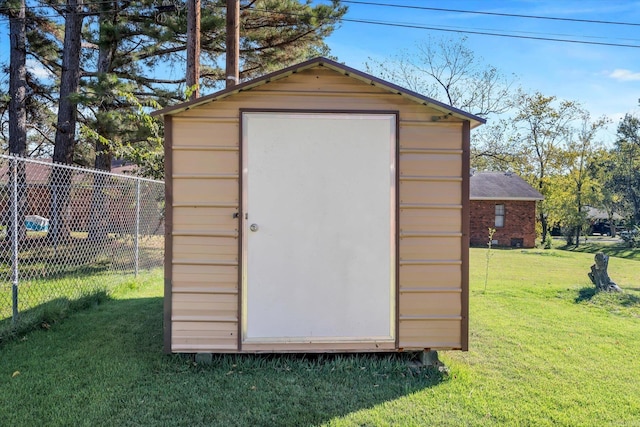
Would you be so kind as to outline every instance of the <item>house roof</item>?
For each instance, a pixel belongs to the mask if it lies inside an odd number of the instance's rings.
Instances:
[[[76,184],[90,180],[92,174],[97,174],[117,176],[120,175],[138,178],[135,174],[137,167],[136,165],[123,165],[115,167],[109,172],[75,166],[60,164],[54,164],[50,158],[26,158],[23,162],[25,166],[26,185],[48,185],[50,182],[50,175],[54,167],[70,169],[74,171],[72,175],[72,184]],[[9,183],[10,177],[10,165],[8,161],[9,156],[3,155],[0,158],[0,185],[5,185]]]
[[[509,172],[476,172],[471,174],[470,183],[470,200],[510,200],[529,201],[544,200],[543,195],[535,189],[523,179],[517,175]]]
[[[584,206],[583,209],[585,211],[588,218],[594,220],[600,220],[604,219],[606,220],[610,219],[608,214],[605,210],[596,208],[589,206]],[[620,220],[624,219],[622,216],[615,212],[612,213],[611,219],[616,220]]]
[[[197,99],[175,105],[153,112],[152,116],[165,115],[173,115],[212,102],[221,100],[229,96],[278,80],[282,79],[299,72],[316,67],[324,67],[350,77],[399,95],[412,101],[432,108],[463,120],[469,120],[472,128],[485,123],[485,119],[463,111],[394,84],[326,58],[318,57],[262,76]]]

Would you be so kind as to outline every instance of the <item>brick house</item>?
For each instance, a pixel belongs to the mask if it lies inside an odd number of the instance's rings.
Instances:
[[[134,175],[136,166],[119,164],[112,168],[111,179],[105,183],[106,196],[103,215],[112,232],[118,232],[122,230],[132,230],[136,220],[136,209],[130,209],[130,202],[135,199],[135,186],[118,185],[120,181],[118,175],[130,177]],[[26,186],[24,215],[35,215],[47,218],[51,217],[51,189],[50,176],[52,169],[51,159],[30,159],[25,164]],[[94,175],[90,172],[84,173],[80,169],[72,175],[70,187],[70,201],[65,212],[67,224],[72,224],[72,231],[79,232],[87,232],[90,219],[91,205],[93,195]],[[9,223],[10,214],[9,163],[4,161],[0,166],[0,227]],[[146,197],[144,188],[141,197],[142,206],[148,204],[152,206],[158,203],[154,198]],[[144,231],[163,234],[162,227]]]
[[[494,246],[531,248],[535,246],[536,201],[543,200],[542,195],[519,176],[513,173],[493,172],[472,172],[470,182],[470,245],[475,246],[486,246],[489,234],[487,229],[496,228],[492,239]]]

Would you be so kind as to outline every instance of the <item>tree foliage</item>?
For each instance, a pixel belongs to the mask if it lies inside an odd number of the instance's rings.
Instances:
[[[429,38],[411,51],[403,51],[391,59],[379,61],[371,58],[366,68],[369,72],[455,107],[483,117],[496,119],[472,133],[471,166],[479,170],[510,171],[520,174],[546,198],[538,204],[538,221],[543,238],[547,236],[551,227],[560,226],[570,242],[579,243],[581,234],[591,229],[586,207],[590,206],[606,211],[612,221],[615,213],[632,213],[635,222],[640,222],[640,127],[637,119],[628,116],[619,124],[617,146],[611,152],[604,148],[599,136],[609,120],[603,118],[592,119],[588,112],[576,101],[563,100],[537,92],[513,91],[513,80],[475,56],[473,51],[466,46],[465,39]]]
[[[620,194],[623,208],[630,212],[630,219],[634,225],[640,225],[640,118],[639,118],[628,113],[620,122],[617,129],[617,139],[614,147],[611,152],[612,153],[611,176],[611,188]]]
[[[551,191],[551,183],[553,177],[562,173],[567,164],[564,147],[570,142],[573,122],[585,113],[577,103],[572,101],[559,100],[553,96],[546,96],[540,93],[528,94],[522,92],[517,96],[516,111],[514,118],[515,133],[510,141],[518,147],[521,158],[528,159],[528,163],[523,166],[522,174],[546,199],[539,204],[538,218],[542,228],[542,235],[546,236],[549,229],[550,203],[547,197]]]
[[[599,156],[602,143],[597,137],[598,133],[609,121],[603,117],[593,121],[585,110],[580,109],[577,123],[570,127],[568,136],[561,150],[561,155],[559,160],[562,164],[562,171],[550,178],[551,184],[547,196],[547,205],[549,209],[549,222],[563,225],[567,243],[579,245],[581,234],[590,232],[590,223],[587,213],[587,206],[601,206],[602,194],[601,185],[592,172],[592,164],[600,162]]]
[[[151,109],[183,101],[187,90],[185,86],[186,16],[182,3],[176,0],[168,10],[158,11],[158,1],[144,0],[133,2],[123,0],[85,3],[83,11],[84,21],[80,59],[80,86],[73,100],[78,106],[81,141],[76,147],[74,163],[93,163],[92,158],[97,157],[96,166],[108,170],[111,156],[126,157],[145,163],[163,159],[157,142],[162,135],[161,124],[140,115],[148,113]],[[240,78],[249,79],[278,68],[321,54],[328,55],[328,48],[323,40],[332,32],[347,9],[336,0],[321,4],[297,0],[243,0],[241,4]],[[61,0],[45,0],[28,8],[26,40],[28,54],[36,64],[36,69],[49,71],[49,77],[28,79],[27,88],[38,106],[50,112],[55,111],[60,93],[64,31],[67,4]],[[201,5],[201,81],[204,88],[215,90],[224,86],[224,69],[219,63],[225,52],[225,0],[202,0]],[[51,131],[53,114],[40,114],[41,123],[37,122],[48,145],[55,139]],[[148,170],[161,171],[161,165],[149,165]],[[8,110],[3,96],[0,113]],[[3,119],[2,135],[7,135]]]
[[[503,119],[474,141],[476,143],[472,148],[472,166],[482,170],[508,170],[518,173],[543,194],[545,199],[538,204],[538,220],[542,237],[546,238],[552,226],[560,226],[569,242],[578,244],[581,234],[588,231],[590,224],[586,213],[587,206],[602,207],[607,191],[601,177],[593,173],[602,161],[603,144],[598,137],[600,132],[608,123],[607,118],[592,119],[590,115],[579,103],[537,93],[530,94],[520,91],[517,95],[513,115],[509,120]]]

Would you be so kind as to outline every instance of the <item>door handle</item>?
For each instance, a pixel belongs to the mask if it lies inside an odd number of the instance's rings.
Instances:
[[[258,225],[254,223],[255,224],[251,224],[249,228],[252,232],[254,232],[258,231],[259,228]]]

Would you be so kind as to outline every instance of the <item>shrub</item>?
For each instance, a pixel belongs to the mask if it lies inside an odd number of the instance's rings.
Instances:
[[[640,226],[635,226],[631,230],[619,232],[620,236],[627,246],[631,248],[636,248],[640,247]]]

